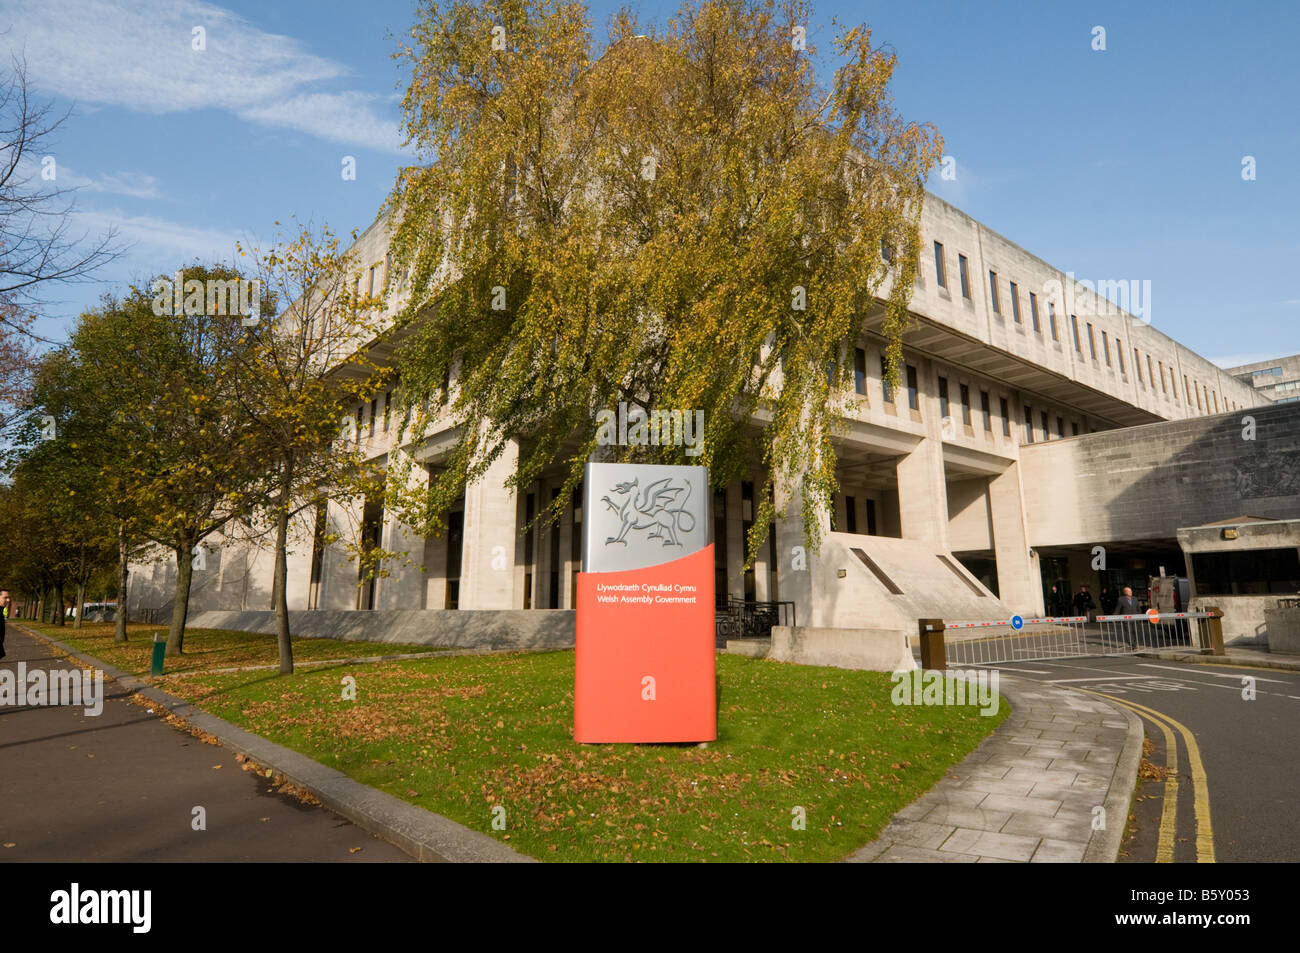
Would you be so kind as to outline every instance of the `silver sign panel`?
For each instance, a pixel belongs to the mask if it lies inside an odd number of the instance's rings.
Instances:
[[[711,528],[707,467],[699,466],[680,466],[610,463],[587,463],[584,477],[583,572],[612,572],[638,569],[669,562],[696,553],[709,544]]]

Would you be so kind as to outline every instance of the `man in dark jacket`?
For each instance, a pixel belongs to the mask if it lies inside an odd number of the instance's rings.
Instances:
[[[1087,585],[1083,584],[1073,598],[1073,608],[1076,616],[1087,616],[1096,607]]]
[[[1047,599],[1047,611],[1049,616],[1056,617],[1064,616],[1066,609],[1066,603],[1063,595],[1060,589],[1057,585],[1053,585]]]
[[[1118,600],[1113,591],[1107,586],[1103,586],[1099,598],[1100,607],[1103,615],[1115,614],[1115,608]]]
[[[1115,615],[1141,615],[1138,601],[1134,598],[1131,587],[1124,587],[1122,594],[1117,602]],[[1130,647],[1136,648],[1136,638],[1137,626],[1130,623],[1120,623],[1123,632]]]

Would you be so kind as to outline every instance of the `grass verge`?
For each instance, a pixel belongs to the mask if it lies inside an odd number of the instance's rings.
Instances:
[[[976,707],[894,706],[889,675],[719,656],[719,739],[708,745],[578,745],[572,740],[573,652],[438,658],[305,670],[283,679],[271,673],[177,674],[160,679],[160,686],[235,724],[310,756],[361,781],[499,838],[533,857],[561,861],[686,860],[838,860],[877,836],[892,814],[925,792],[1007,715],[1005,699],[994,717],[981,717]],[[356,679],[356,700],[345,699],[341,680],[349,674]]]
[[[186,628],[183,654],[166,658],[164,670],[168,673],[188,672],[220,668],[279,664],[278,647],[275,635],[214,629]],[[26,627],[95,657],[125,672],[139,676],[148,675],[151,664],[153,635],[168,631],[164,625],[128,624],[128,643],[114,642],[114,624],[84,624],[80,629],[15,620]],[[293,638],[292,643],[295,662],[321,661],[341,658],[446,651],[436,646],[323,639]]]

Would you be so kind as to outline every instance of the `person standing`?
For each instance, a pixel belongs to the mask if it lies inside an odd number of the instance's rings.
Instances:
[[[1141,612],[1137,601],[1134,597],[1131,587],[1124,587],[1122,594],[1117,602],[1115,615],[1140,615]],[[1127,636],[1126,640],[1130,647],[1136,648],[1136,627],[1124,624],[1123,629]]]
[[[1056,585],[1052,585],[1050,593],[1048,597],[1048,614],[1054,617],[1059,617],[1064,615],[1066,610],[1066,603],[1060,588]]]
[[[1112,590],[1107,586],[1104,585],[1099,596],[1100,607],[1103,614],[1107,615],[1114,614],[1117,602],[1117,598]]]
[[[1087,585],[1082,585],[1073,598],[1073,608],[1076,616],[1089,616],[1095,605]]]
[[[4,648],[5,634],[5,625],[6,619],[9,614],[12,603],[9,590],[5,589],[0,589],[0,659],[4,658],[6,653]]]

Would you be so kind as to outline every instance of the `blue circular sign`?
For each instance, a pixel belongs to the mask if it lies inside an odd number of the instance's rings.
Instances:
[[[1023,619],[1019,616],[1014,616],[1011,620],[1011,624],[1014,630],[1019,630],[1022,628],[1024,624]]]

